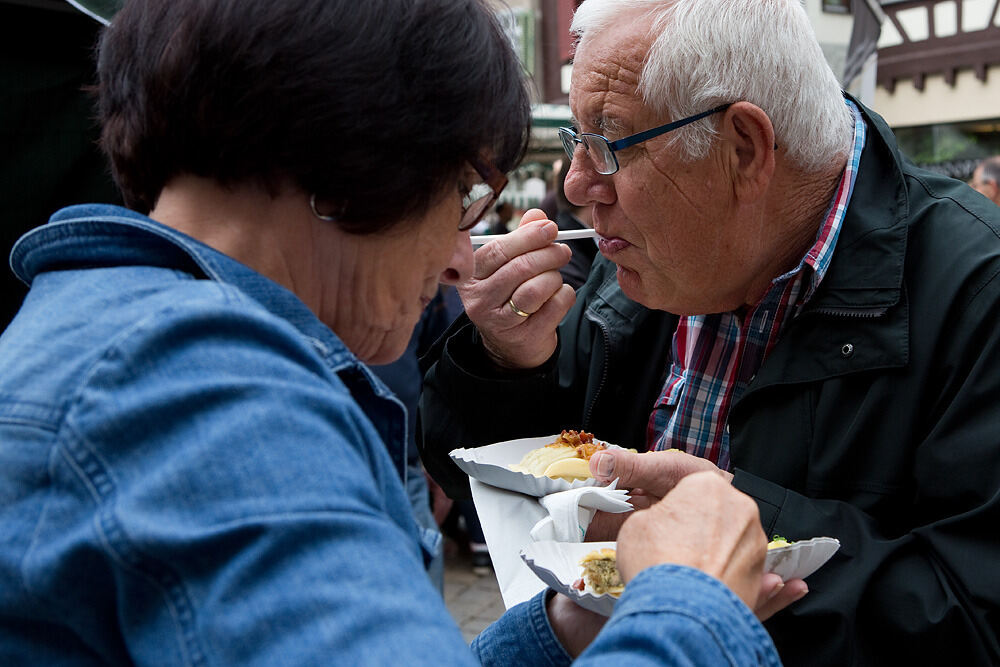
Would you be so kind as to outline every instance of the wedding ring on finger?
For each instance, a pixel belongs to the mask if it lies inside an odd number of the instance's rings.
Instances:
[[[508,304],[511,310],[517,315],[523,318],[530,317],[531,313],[526,312],[518,308],[515,304],[512,297],[508,300]]]

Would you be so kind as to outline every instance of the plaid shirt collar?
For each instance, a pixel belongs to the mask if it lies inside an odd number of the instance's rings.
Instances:
[[[858,108],[849,100],[845,100],[852,113],[854,121],[854,139],[847,163],[840,182],[825,216],[824,223],[819,231],[815,242],[795,269],[775,279],[771,285],[776,285],[801,273],[808,267],[812,269],[805,292],[798,301],[796,313],[805,305],[815,292],[826,273],[832,260],[834,249],[854,187],[861,155],[866,139],[866,126]]]
[[[866,127],[857,106],[846,100],[854,119],[854,138],[847,164],[815,241],[796,268],[774,279],[770,288],[758,304],[746,312],[742,320],[734,313],[681,317],[672,342],[672,362],[665,385],[654,405],[647,429],[647,444],[652,451],[676,448],[711,460],[721,468],[728,469],[730,464],[727,420],[730,406],[751,381],[786,326],[814,294],[829,267],[855,181],[866,134]]]

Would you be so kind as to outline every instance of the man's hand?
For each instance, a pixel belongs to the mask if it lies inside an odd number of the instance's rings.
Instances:
[[[591,457],[589,464],[592,474],[601,486],[618,479],[617,488],[629,490],[631,503],[636,510],[648,508],[672,489],[680,479],[695,472],[712,471],[731,483],[733,475],[718,468],[707,460],[675,450],[638,454],[624,449],[610,449],[597,452]],[[586,536],[587,541],[600,541],[615,540],[622,524],[630,514],[612,514],[598,511],[588,528]]]
[[[650,496],[655,501],[667,494],[679,481],[689,474],[706,471],[715,473],[727,482],[731,482],[734,475],[720,469],[709,461],[677,450],[670,450],[638,454],[624,449],[608,449],[594,453],[589,462],[591,472],[599,484],[606,484],[618,478],[617,488],[635,489],[640,491],[639,495]]]
[[[545,362],[555,350],[557,343],[556,328],[575,301],[575,291],[564,283],[559,269],[569,261],[572,253],[566,245],[553,243],[558,228],[537,208],[526,212],[517,229],[486,244],[475,252],[475,270],[472,279],[458,288],[466,312],[479,331],[488,354],[496,364],[510,368],[534,368]],[[514,307],[526,315],[516,313]]]

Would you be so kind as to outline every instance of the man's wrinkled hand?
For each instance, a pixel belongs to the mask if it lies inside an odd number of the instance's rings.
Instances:
[[[495,363],[502,367],[526,369],[540,366],[553,354],[557,345],[556,329],[575,301],[575,291],[563,282],[559,269],[569,261],[572,253],[566,245],[553,242],[558,229],[555,223],[546,219],[542,211],[533,208],[526,213],[517,229],[485,244],[474,253],[475,267],[473,278],[458,288],[466,313],[478,329],[486,352]]]
[[[606,484],[618,479],[617,488],[638,489],[641,494],[657,499],[661,498],[686,476],[698,472],[713,472],[729,483],[734,475],[720,469],[709,461],[677,450],[637,453],[622,449],[609,449],[596,452],[590,459],[590,471],[599,484]]]

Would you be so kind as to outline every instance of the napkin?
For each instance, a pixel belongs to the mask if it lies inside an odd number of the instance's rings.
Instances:
[[[613,513],[631,512],[633,508],[629,503],[627,490],[616,489],[617,479],[604,487],[582,487],[550,494],[540,498],[539,503],[549,514],[536,523],[529,532],[530,538],[534,541],[550,540],[558,542],[582,542],[588,526],[597,510]]]

